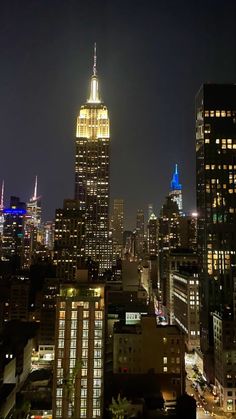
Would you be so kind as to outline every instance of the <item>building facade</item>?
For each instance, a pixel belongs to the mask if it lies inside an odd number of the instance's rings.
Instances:
[[[177,272],[173,272],[172,276],[173,280],[173,304],[174,308],[173,311],[174,323],[178,325],[183,332],[185,336],[185,341],[188,351],[191,351],[200,346],[200,336],[199,313],[199,282],[198,273],[193,273],[191,269],[189,272],[186,268],[181,271]]]
[[[103,374],[104,352],[104,312],[105,308],[104,299],[104,286],[100,284],[83,284],[75,283],[61,286],[60,295],[57,302],[56,313],[55,367],[54,371],[53,394],[53,416],[55,419],[80,418],[103,418]]]
[[[185,389],[184,338],[178,327],[169,325],[161,326],[157,326],[155,316],[142,316],[140,324],[132,325],[123,325],[116,322],[114,326],[113,347],[113,367],[114,379],[116,374],[120,374],[127,376],[126,381],[134,374],[137,378],[142,375],[151,374],[156,375],[159,379],[162,394],[166,404],[176,400],[176,397],[183,393]]]
[[[224,395],[227,382],[230,382],[231,392],[236,391],[236,383],[234,378],[229,380],[228,376],[232,375],[228,370],[228,352],[236,350],[236,338],[232,341],[230,347],[226,344],[225,335],[227,330],[226,325],[231,324],[231,329],[236,337],[236,323],[235,319],[236,311],[235,297],[236,293],[236,85],[224,85],[208,84],[201,87],[196,99],[196,146],[197,168],[197,210],[198,216],[197,243],[201,269],[200,278],[201,290],[200,294],[201,300],[200,320],[201,324],[201,348],[204,358],[204,367],[207,378],[212,381],[216,380],[219,392]],[[226,406],[226,410],[235,411],[235,398],[225,395],[229,400],[229,404],[221,399],[222,406]],[[216,353],[219,349],[219,344],[221,349],[221,368],[224,372],[223,376],[219,372]],[[222,333],[216,337],[213,326],[213,321],[221,323]]]

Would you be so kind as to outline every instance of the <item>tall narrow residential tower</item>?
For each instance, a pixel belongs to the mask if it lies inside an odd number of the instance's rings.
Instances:
[[[80,208],[84,211],[85,217],[85,241],[84,245],[85,253],[85,258],[99,263],[99,270],[100,274],[111,267],[111,255],[112,251],[109,239],[109,174],[110,152],[110,132],[108,112],[107,108],[102,101],[100,97],[99,86],[96,63],[96,45],[95,43],[94,56],[93,73],[91,79],[89,97],[86,104],[82,105],[77,119],[76,136],[75,184],[75,199],[79,200]]]

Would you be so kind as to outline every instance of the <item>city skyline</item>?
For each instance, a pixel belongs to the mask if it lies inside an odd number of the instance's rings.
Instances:
[[[38,174],[39,192],[42,197],[43,219],[53,219],[56,207],[60,206],[63,199],[73,197],[73,179],[74,145],[72,140],[77,112],[87,94],[92,58],[93,42],[98,41],[98,69],[101,81],[102,98],[106,99],[111,114],[111,197],[124,199],[127,224],[133,226],[137,208],[147,209],[148,203],[153,202],[155,211],[159,210],[169,191],[169,182],[174,164],[178,163],[183,191],[184,210],[195,210],[194,97],[203,82],[233,82],[236,67],[234,18],[235,6],[233,1],[227,1],[222,10],[219,2],[200,2],[197,10],[193,9],[193,1],[186,5],[180,4],[169,7],[151,1],[146,9],[143,1],[129,3],[103,2],[99,6],[91,1],[87,6],[79,2],[58,2],[56,10],[52,0],[41,6],[32,1],[24,1],[20,6],[4,5],[1,17],[2,34],[0,47],[3,52],[1,74],[3,83],[1,102],[1,124],[3,137],[1,167],[1,178],[5,180],[7,203],[10,195],[18,195],[25,202],[32,193],[33,181]],[[11,155],[13,169],[9,170],[4,155]]]

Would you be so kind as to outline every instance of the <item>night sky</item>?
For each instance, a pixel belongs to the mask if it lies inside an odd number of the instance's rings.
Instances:
[[[0,180],[4,178],[6,187],[5,204],[9,202],[10,195],[16,195],[27,201],[32,194],[35,175],[39,176],[39,192],[42,198],[44,220],[53,219],[55,207],[61,207],[64,198],[73,198],[74,188],[74,145],[76,117],[80,107],[87,99],[89,82],[92,71],[93,42],[97,42],[98,61],[97,65],[102,97],[109,110],[111,125],[111,197],[124,198],[127,219],[126,226],[133,227],[136,210],[141,207],[146,210],[148,203],[153,203],[158,213],[168,191],[174,164],[179,163],[180,180],[183,185],[183,201],[185,211],[195,210],[195,133],[194,107],[195,95],[203,82],[236,82],[236,0],[173,1],[106,0],[87,1],[73,0],[6,0],[0,2],[0,115],[1,141]]]

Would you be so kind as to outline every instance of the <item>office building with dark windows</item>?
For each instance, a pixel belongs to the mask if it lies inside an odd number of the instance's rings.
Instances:
[[[77,270],[81,268],[84,264],[84,227],[85,229],[84,214],[80,207],[80,205],[78,201],[66,199],[68,200],[64,200],[64,205],[62,209],[57,209],[56,212],[55,222],[54,251],[54,264],[56,267],[56,276],[65,280],[71,280],[75,278]]]

